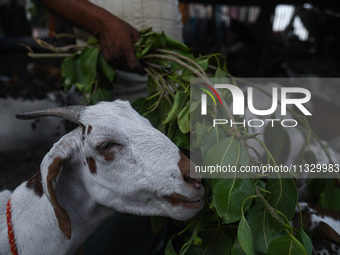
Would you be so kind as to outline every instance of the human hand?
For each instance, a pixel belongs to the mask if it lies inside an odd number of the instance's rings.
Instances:
[[[130,25],[106,10],[86,0],[40,0],[46,7],[51,12],[57,17],[66,22],[89,32],[98,38],[105,59],[118,68],[139,73],[144,73],[143,67],[136,57],[134,50],[134,43],[138,40],[140,36],[137,30]]]
[[[122,20],[114,16],[110,16],[102,23],[104,24],[98,36],[99,42],[105,59],[114,66],[120,69],[137,73],[144,74],[145,72],[143,67],[136,57],[134,47],[134,43],[138,41],[140,37],[140,35],[138,31],[130,25]]]

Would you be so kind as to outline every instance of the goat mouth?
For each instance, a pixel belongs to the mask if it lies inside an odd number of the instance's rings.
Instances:
[[[198,197],[193,199],[191,199],[185,196],[181,195],[177,193],[172,193],[172,194],[163,197],[172,205],[175,206],[183,206],[187,208],[194,209],[200,208],[202,206],[203,202],[203,201],[202,197]]]

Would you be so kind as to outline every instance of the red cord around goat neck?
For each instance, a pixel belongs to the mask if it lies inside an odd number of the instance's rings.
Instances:
[[[18,255],[17,248],[16,248],[14,232],[12,227],[11,216],[11,205],[10,203],[11,199],[9,199],[7,203],[7,210],[6,214],[7,218],[8,236],[11,252],[12,255]]]

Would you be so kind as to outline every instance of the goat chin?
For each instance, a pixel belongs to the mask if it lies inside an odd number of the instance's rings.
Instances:
[[[42,160],[40,171],[28,181],[23,183],[12,192],[5,191],[0,193],[0,254],[10,254],[10,250],[6,225],[6,202],[11,199],[12,226],[19,254],[72,254],[103,221],[116,211],[142,215],[163,215],[179,220],[187,220],[197,214],[203,205],[203,187],[199,178],[190,178],[190,161],[164,134],[153,128],[149,121],[137,113],[128,102],[117,100],[113,102],[103,102],[93,106],[79,106],[63,107],[20,114],[16,117],[23,119],[32,119],[47,116],[62,117],[79,125],[76,129],[65,135],[55,144]]]

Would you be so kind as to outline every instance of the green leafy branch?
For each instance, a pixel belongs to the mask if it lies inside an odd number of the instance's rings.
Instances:
[[[165,254],[169,255],[180,254],[248,254],[310,254],[307,244],[309,237],[300,230],[296,236],[290,231],[291,227],[287,221],[292,219],[297,203],[297,190],[293,179],[271,179],[265,182],[257,178],[238,178],[236,173],[233,178],[223,179],[216,178],[204,180],[206,195],[206,206],[199,215],[192,220],[184,224],[183,230],[173,236],[169,241],[166,247]],[[190,149],[189,133],[191,128],[189,117],[199,113],[198,103],[194,101],[190,108],[190,78],[199,77],[209,84],[208,75],[217,78],[231,77],[228,73],[224,59],[218,54],[195,57],[186,45],[174,40],[163,33],[156,33],[150,29],[141,32],[141,38],[135,45],[136,55],[145,66],[145,71],[149,76],[147,84],[148,97],[136,99],[133,103],[133,107],[142,115],[149,119],[153,126],[165,134],[179,147],[186,150]],[[74,84],[83,93],[85,102],[89,104],[105,100],[112,100],[112,83],[115,78],[115,71],[105,60],[96,42],[92,40],[88,45],[64,60],[62,67],[63,86],[67,92]],[[204,164],[208,165],[212,162],[219,162],[223,165],[233,165],[240,166],[249,164],[249,160],[246,139],[257,139],[255,135],[249,134],[242,128],[211,130],[211,125],[201,123],[194,127],[196,131],[206,135],[198,137],[195,143],[197,147],[202,153]],[[284,160],[281,155],[282,149],[286,146],[284,141],[279,144],[280,148],[260,142],[266,150],[269,162],[275,162]],[[230,102],[223,101],[225,111],[231,119],[234,119],[228,107]],[[272,134],[272,130],[267,132],[268,137],[275,136],[283,130],[275,130],[276,134]],[[282,250],[281,244],[289,244],[290,250]]]

